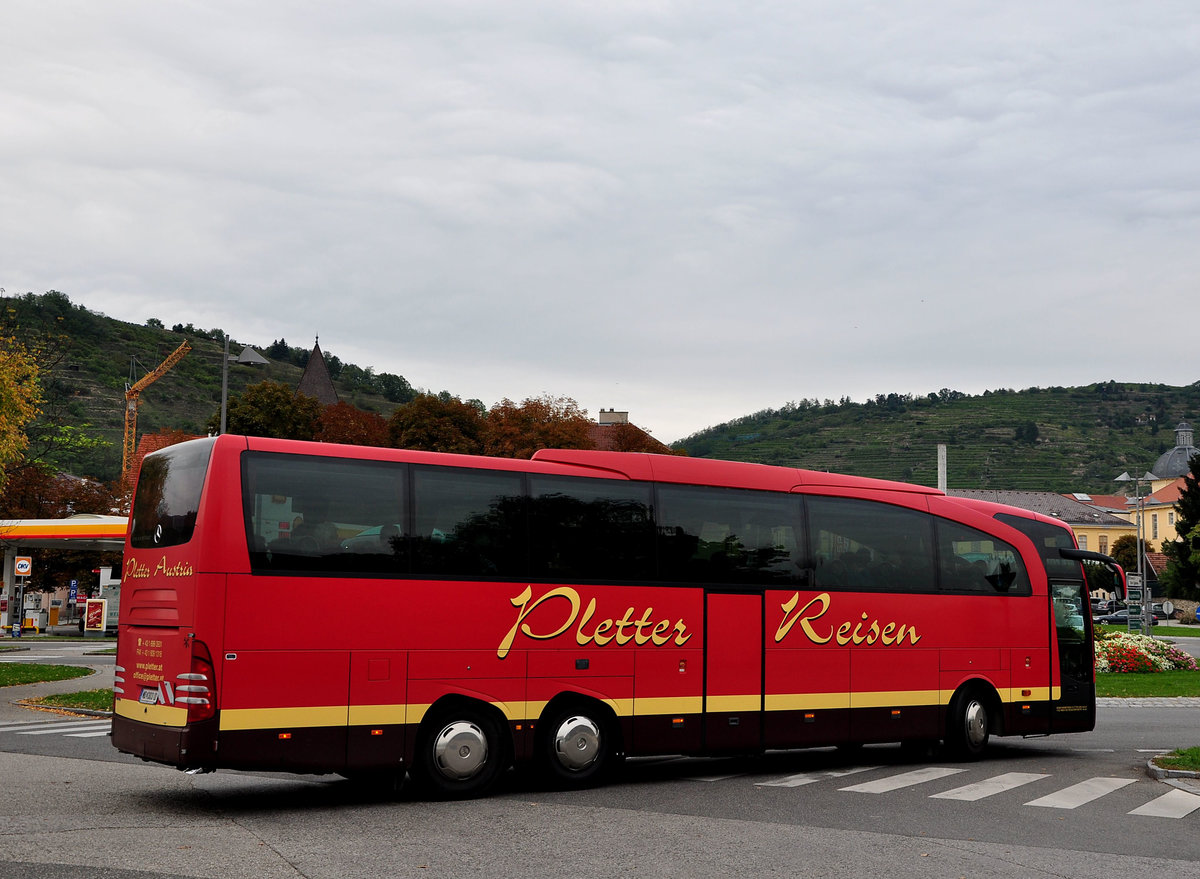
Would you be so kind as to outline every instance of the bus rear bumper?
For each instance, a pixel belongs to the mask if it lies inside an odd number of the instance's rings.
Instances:
[[[170,727],[137,721],[118,715],[113,717],[111,741],[118,750],[148,761],[165,764],[181,769],[195,769],[216,768],[216,721],[208,721],[185,727]]]

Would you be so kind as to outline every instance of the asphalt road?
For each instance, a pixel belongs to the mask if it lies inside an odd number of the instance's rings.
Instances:
[[[1196,742],[1200,707],[1191,703],[1135,706],[1102,703],[1096,732],[1063,737],[997,740],[988,760],[953,764],[936,752],[906,759],[896,747],[867,747],[848,758],[831,749],[724,760],[631,760],[620,778],[605,787],[578,792],[546,792],[509,777],[496,795],[480,801],[425,803],[406,793],[386,799],[336,778],[223,772],[195,777],[116,754],[103,732],[104,721],[70,719],[14,707],[7,690],[0,711],[0,877],[201,877],[447,877],[780,876],[831,877],[1096,877],[1133,873],[1200,878],[1200,793],[1149,778],[1144,766],[1152,751]],[[86,662],[106,673],[100,658],[78,658]]]

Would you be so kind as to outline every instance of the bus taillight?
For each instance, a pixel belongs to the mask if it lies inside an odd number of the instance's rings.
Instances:
[[[216,708],[214,667],[208,649],[200,642],[194,642],[189,673],[177,674],[176,703],[188,706],[188,724],[209,719],[215,715]]]

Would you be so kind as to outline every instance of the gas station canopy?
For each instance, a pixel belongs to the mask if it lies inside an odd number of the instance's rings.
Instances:
[[[62,519],[40,519],[0,520],[0,545],[7,550],[34,548],[52,548],[91,551],[118,551],[123,548],[128,522],[127,517],[107,515],[80,514]]]

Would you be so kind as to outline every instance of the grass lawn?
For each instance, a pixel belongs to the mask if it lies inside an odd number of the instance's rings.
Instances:
[[[91,669],[85,667],[39,664],[0,663],[0,687],[12,686],[40,682],[66,680],[86,676],[93,673]]]
[[[37,704],[52,707],[71,709],[86,709],[96,711],[113,711],[114,705],[114,695],[111,689],[97,689],[72,693],[46,696],[33,701]]]
[[[1153,758],[1153,762],[1162,769],[1175,770],[1200,771],[1200,746],[1177,749],[1168,754],[1159,755]]]
[[[1161,624],[1153,628],[1153,636],[1170,640],[1178,638],[1193,638],[1200,637],[1200,626],[1165,626]],[[1098,625],[1095,627],[1097,635],[1101,633],[1124,633],[1128,631],[1127,626],[1123,625]]]
[[[1200,696],[1200,671],[1189,671],[1177,670],[1163,672],[1135,674],[1131,673],[1115,674],[1109,673],[1096,675],[1096,696],[1123,697],[1157,697]]]

